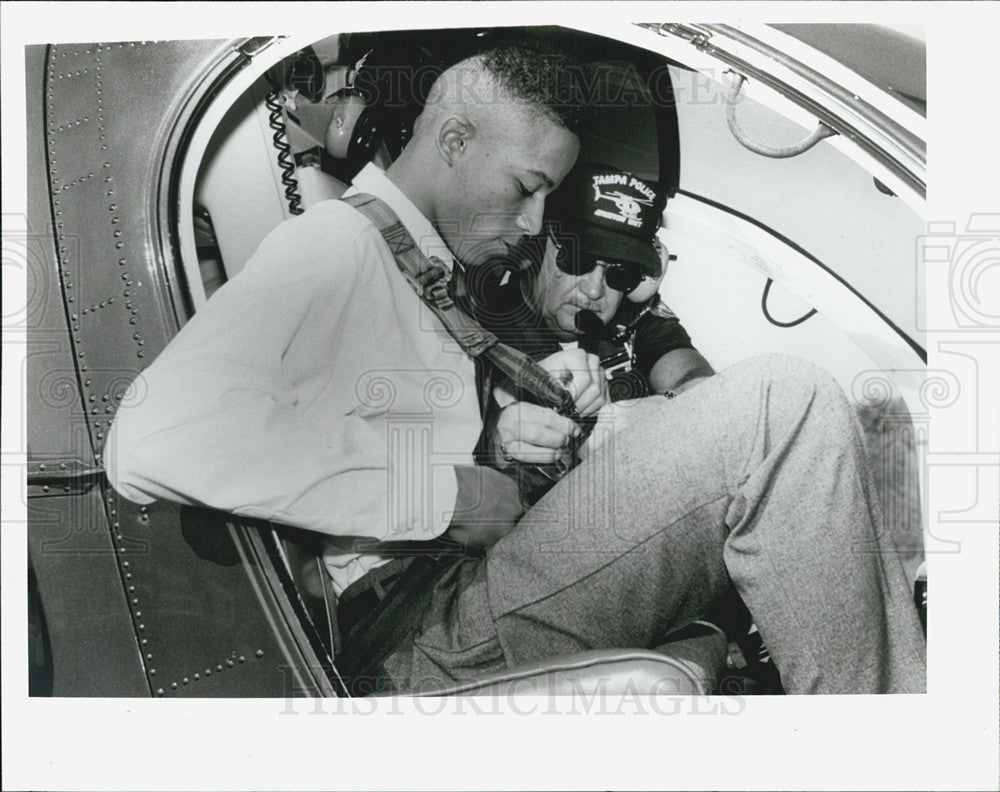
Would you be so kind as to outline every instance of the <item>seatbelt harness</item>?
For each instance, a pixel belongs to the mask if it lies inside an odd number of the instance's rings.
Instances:
[[[533,395],[542,406],[548,407],[579,424],[581,419],[568,390],[529,356],[503,343],[493,334],[483,328],[457,305],[448,291],[448,272],[441,261],[424,256],[404,225],[385,202],[369,194],[359,193],[341,199],[366,216],[380,232],[392,252],[400,270],[421,299],[435,314],[456,341],[471,358],[485,357],[513,382],[516,387]]]

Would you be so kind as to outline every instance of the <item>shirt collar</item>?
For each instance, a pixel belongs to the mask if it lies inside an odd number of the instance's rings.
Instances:
[[[388,178],[383,170],[373,163],[369,163],[353,178],[352,187],[345,194],[365,193],[370,194],[384,201],[399,218],[417,244],[424,257],[437,257],[450,274],[452,268],[453,254],[430,222],[404,193]]]

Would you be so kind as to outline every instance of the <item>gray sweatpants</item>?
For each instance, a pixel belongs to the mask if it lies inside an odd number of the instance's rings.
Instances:
[[[470,558],[439,582],[420,624],[388,659],[385,668],[400,689],[465,679],[520,663],[591,648],[644,648],[654,646],[673,630],[707,614],[732,581],[749,608],[789,693],[923,692],[925,688],[925,644],[907,580],[884,524],[854,412],[833,378],[808,363],[781,355],[746,360],[672,399],[651,396],[632,407],[627,424],[598,454],[582,463],[531,509],[514,530],[479,558]]]

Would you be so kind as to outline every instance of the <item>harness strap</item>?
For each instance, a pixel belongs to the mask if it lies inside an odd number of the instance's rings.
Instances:
[[[420,298],[435,314],[456,341],[471,358],[485,357],[513,381],[515,386],[533,395],[542,406],[549,407],[579,424],[581,420],[568,390],[529,356],[502,342],[456,305],[449,287],[446,268],[440,260],[425,257],[401,221],[385,202],[369,194],[358,193],[341,199],[363,214],[376,226],[388,245],[400,270]],[[457,261],[453,267],[456,278],[461,278],[461,266]]]

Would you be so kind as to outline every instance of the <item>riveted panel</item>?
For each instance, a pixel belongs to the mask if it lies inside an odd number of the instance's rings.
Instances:
[[[96,453],[100,453],[116,408],[127,387],[178,330],[180,319],[170,296],[169,281],[173,274],[166,272],[152,225],[153,205],[165,142],[179,107],[187,98],[184,88],[200,64],[219,50],[219,41],[180,41],[56,45],[49,48],[45,84],[47,115],[45,129],[51,197],[61,284],[69,315],[72,353],[81,376],[83,407]]]
[[[285,630],[263,609],[252,573],[253,559],[246,557],[222,513],[162,502],[145,507],[117,498],[109,491],[116,512],[113,526],[131,614],[154,695],[211,697],[228,696],[283,696],[290,688],[290,667],[298,653],[294,648],[286,649]],[[131,549],[130,540],[142,549]]]
[[[29,506],[29,550],[38,583],[40,605],[51,644],[52,696],[148,696],[151,692],[146,682],[138,646],[122,591],[115,556],[104,517],[99,488],[84,495],[71,495],[32,500]]]

